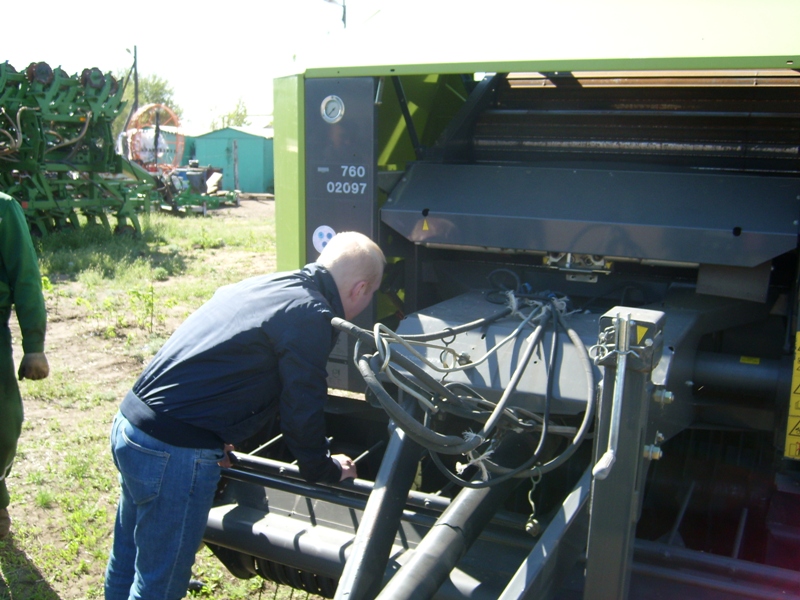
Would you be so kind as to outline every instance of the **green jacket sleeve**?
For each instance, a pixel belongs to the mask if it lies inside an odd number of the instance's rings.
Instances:
[[[38,261],[22,208],[14,199],[0,192],[0,314],[9,314],[11,306],[14,305],[22,335],[22,345],[24,353],[44,352],[46,325],[46,313]]]

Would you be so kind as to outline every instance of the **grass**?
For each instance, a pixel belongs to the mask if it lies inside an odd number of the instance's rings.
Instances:
[[[143,235],[139,238],[115,236],[99,227],[54,233],[37,241],[49,318],[47,352],[52,374],[46,380],[20,383],[27,416],[9,484],[11,494],[12,536],[0,542],[0,600],[71,600],[101,598],[104,571],[111,543],[118,491],[117,475],[108,448],[108,430],[120,399],[171,332],[221,285],[275,269],[274,221],[271,217],[244,219],[231,215],[177,217],[156,212],[142,219]],[[192,596],[229,600],[256,598],[279,600],[304,599],[307,593],[276,586],[259,578],[240,580],[233,577],[206,548],[199,552],[193,575],[207,585]],[[15,356],[22,354],[16,345]]]

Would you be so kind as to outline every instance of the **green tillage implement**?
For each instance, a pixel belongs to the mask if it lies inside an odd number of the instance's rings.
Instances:
[[[52,69],[46,62],[33,63],[23,72],[17,72],[8,62],[0,64],[0,189],[20,201],[34,234],[43,235],[50,231],[79,226],[78,212],[82,213],[90,224],[98,222],[111,230],[108,214],[116,218],[116,231],[142,231],[136,214],[148,211],[156,195],[155,179],[143,169],[130,163],[115,153],[110,125],[124,106],[122,99],[123,89],[111,74],[105,74],[93,67],[71,77],[60,68]]]

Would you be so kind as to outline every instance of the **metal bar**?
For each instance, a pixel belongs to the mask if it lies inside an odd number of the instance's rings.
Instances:
[[[400,80],[398,76],[393,76],[392,79],[397,95],[400,106],[417,160],[422,158],[423,152],[410,111],[408,107],[406,97]]]
[[[361,460],[385,445],[385,441],[381,440],[370,448],[362,453],[357,457],[352,461],[357,464]]]
[[[417,471],[417,466],[424,449],[406,436],[402,430],[395,428],[384,456],[371,493],[367,502],[354,540],[334,597],[340,600],[369,600],[375,597],[379,591],[404,509],[406,500]]]
[[[611,416],[607,450],[594,467],[592,473],[595,478],[605,480],[616,460],[617,449],[619,441],[619,433],[622,410],[622,405],[628,353],[630,348],[629,337],[630,314],[623,318],[618,315],[615,319],[617,363],[611,411]]]
[[[701,573],[714,579],[733,578],[742,583],[758,583],[774,587],[793,590],[796,594],[800,594],[800,573],[792,570],[756,563],[689,549],[677,546],[667,546],[662,543],[638,539],[635,543],[635,556],[636,564],[654,564],[672,570]]]
[[[710,117],[783,119],[800,118],[800,113],[792,112],[783,113],[779,112],[720,111],[657,110],[621,110],[579,109],[572,110],[556,109],[552,110],[542,109],[538,110],[488,109],[483,114],[489,116],[531,116],[542,115],[549,116],[553,115],[562,116],[591,116],[614,117],[614,118],[631,116],[642,117],[679,117],[706,118]]]
[[[276,436],[257,448],[248,454],[256,455],[270,446],[282,439],[283,435],[282,433]]]
[[[617,333],[616,348],[620,354],[617,358],[628,355],[627,363],[617,361],[617,380],[625,363],[624,395],[611,407],[612,396],[616,396],[618,386],[604,385],[594,452],[599,453],[610,441],[614,428],[611,424],[614,407],[618,407],[619,426],[614,468],[605,479],[594,477],[591,494],[590,519],[583,599],[588,600],[627,599],[636,529],[643,492],[646,467],[643,454],[644,437],[648,422],[648,411],[651,400],[651,374],[655,361],[661,357],[664,314],[658,311],[621,307],[617,307],[607,312],[600,320],[600,332],[604,331],[613,325]],[[630,352],[629,327],[635,321],[637,340],[636,353]],[[614,358],[610,352],[604,362],[604,379],[610,379]],[[624,318],[619,315],[625,310]]]
[[[672,545],[677,534],[694,490],[696,482],[693,479],[683,501],[678,514],[668,537],[667,545]]]
[[[466,101],[461,107],[455,117],[451,120],[434,145],[426,150],[426,158],[436,161],[463,160],[469,155],[471,144],[470,140],[473,126],[479,115],[493,102],[497,88],[505,79],[505,74],[501,73],[485,77],[474,87]]]
[[[547,598],[559,582],[583,554],[588,524],[587,502],[591,486],[591,474],[588,468],[574,489],[565,499],[560,510],[548,525],[535,547],[513,576],[498,600],[515,600],[519,598]]]
[[[334,490],[311,484],[305,484],[277,477],[272,477],[253,473],[239,472],[228,470],[227,478],[245,483],[260,485],[296,496],[326,502],[351,509],[361,511],[365,509],[367,501],[363,497],[338,494]],[[501,514],[495,514],[491,524],[499,527],[485,530],[481,533],[481,539],[507,546],[529,548],[530,544],[517,533],[523,531],[524,524],[514,523],[512,519],[515,515]],[[404,510],[402,520],[415,525],[429,529],[435,524],[437,517],[411,510]]]
[[[523,480],[512,478],[491,486],[479,489],[463,488],[414,550],[409,559],[384,587],[376,600],[423,600],[433,598],[456,565],[467,552],[508,496]],[[501,443],[493,456],[502,464],[508,463],[517,449],[515,444]]]
[[[732,142],[712,142],[694,143],[682,141],[625,140],[617,139],[604,140],[594,139],[575,139],[569,140],[547,139],[530,139],[522,138],[513,140],[476,136],[474,142],[476,148],[511,152],[520,150],[525,151],[567,152],[584,151],[605,151],[618,154],[653,154],[678,156],[691,155],[726,156],[736,158],[746,158],[750,159],[767,158],[797,161],[798,144],[783,144],[779,143],[759,144]]]
[[[351,502],[353,495],[368,496],[373,492],[374,484],[368,480],[352,479],[339,483],[322,485],[308,483],[303,480],[297,467],[284,462],[232,452],[233,468],[222,469],[222,476],[227,478],[274,488],[315,499],[328,501],[355,508],[363,508],[365,502],[359,499],[356,503]],[[449,498],[410,490],[407,500],[408,506],[440,512],[444,511],[451,502]],[[499,525],[512,528],[519,531],[524,530],[525,516],[499,510],[494,517],[493,522]]]

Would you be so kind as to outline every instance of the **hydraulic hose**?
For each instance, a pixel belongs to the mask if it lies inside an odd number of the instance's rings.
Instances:
[[[537,473],[544,474],[557,468],[569,459],[583,442],[593,419],[595,400],[595,384],[594,373],[587,349],[576,332],[565,324],[562,316],[556,310],[555,317],[567,333],[573,343],[578,348],[587,383],[586,406],[582,423],[568,447],[559,455],[543,465],[531,468],[532,463],[527,471],[521,468],[513,469],[508,469],[487,461],[487,465],[495,472],[510,474],[513,470],[518,478],[532,476]]]
[[[390,355],[388,351],[357,357],[356,364],[369,389],[390,417],[417,443],[429,450],[433,463],[453,482],[464,487],[479,488],[498,484],[511,478],[525,478],[551,471],[566,462],[583,442],[592,422],[595,400],[595,378],[591,360],[584,344],[576,332],[566,324],[562,315],[552,304],[536,319],[537,325],[528,338],[528,344],[500,400],[490,410],[482,411],[473,408],[478,400],[463,399],[406,355],[395,352]],[[520,466],[513,468],[503,467],[486,458],[480,459],[496,476],[486,481],[472,482],[455,475],[442,463],[438,454],[460,455],[472,452],[485,443],[507,411],[506,407],[518,384],[536,347],[540,345],[545,322],[551,318],[553,325],[553,336],[548,366],[544,413],[541,433],[534,453]],[[564,330],[578,351],[587,382],[586,407],[581,425],[565,450],[546,464],[535,466],[540,457],[547,435],[558,342],[559,327]],[[406,381],[413,396],[412,387],[446,400],[436,405],[438,409],[466,418],[478,420],[489,414],[481,430],[466,440],[459,436],[447,435],[436,432],[407,413],[384,388],[377,375],[383,369],[388,369],[390,361],[405,371],[409,376],[395,370],[393,375]],[[422,342],[440,339],[486,325],[511,313],[509,308],[495,315],[431,334],[397,336],[398,341]],[[372,333],[342,319],[336,318],[332,321],[333,326],[356,338],[358,346],[365,343],[374,348],[381,338],[377,332]]]
[[[443,339],[443,338],[473,330],[492,323],[512,313],[512,308],[507,308],[489,317],[483,318],[451,328],[447,328],[439,332],[423,334],[414,334],[401,336],[407,341],[422,342]]]
[[[372,362],[378,363],[380,359],[376,354],[369,358],[362,356],[357,360],[357,365],[368,387],[376,396],[381,405],[389,415],[414,441],[427,448],[436,448],[438,452],[445,454],[462,454],[473,450],[483,443],[482,439],[476,437],[468,441],[458,436],[442,435],[431,430],[420,423],[398,405],[385,390],[377,378]]]
[[[400,366],[416,377],[435,394],[449,399],[456,402],[459,398],[445,386],[429,374],[422,368],[407,357],[401,354],[395,354],[392,359]],[[370,347],[375,348],[375,340],[372,333],[355,325],[349,321],[336,317],[331,322],[333,327],[342,331],[355,338],[360,342],[368,344]]]

